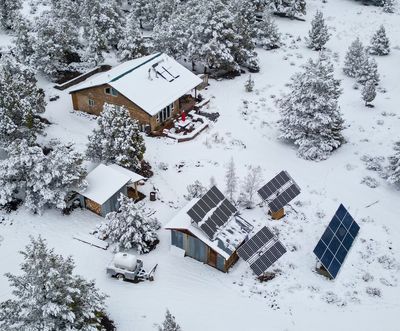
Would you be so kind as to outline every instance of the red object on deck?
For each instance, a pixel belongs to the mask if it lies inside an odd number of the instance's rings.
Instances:
[[[181,118],[184,123],[186,119],[186,114],[184,110],[181,115]]]

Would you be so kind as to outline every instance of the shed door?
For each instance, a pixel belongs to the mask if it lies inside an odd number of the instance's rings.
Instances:
[[[208,264],[214,267],[218,266],[217,265],[217,259],[218,255],[217,252],[216,252],[210,248],[209,253],[208,260]]]
[[[87,198],[85,198],[85,204],[86,208],[99,215],[101,215],[101,205],[95,202],[94,201]]]

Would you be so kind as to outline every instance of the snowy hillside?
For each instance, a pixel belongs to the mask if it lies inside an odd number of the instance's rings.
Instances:
[[[271,220],[260,200],[254,210],[241,209],[241,215],[254,226],[255,231],[265,225],[274,230],[289,251],[271,268],[278,276],[267,282],[259,282],[245,261],[239,260],[226,274],[188,257],[178,257],[170,252],[170,231],[158,229],[160,244],[148,254],[140,256],[147,270],[158,262],[155,281],[134,284],[110,278],[104,270],[113,258],[112,249],[103,250],[72,239],[75,234],[86,234],[96,229],[103,219],[88,210],[75,210],[69,215],[61,215],[59,210],[47,210],[41,215],[34,215],[23,206],[10,214],[0,211],[0,302],[13,296],[4,273],[19,274],[22,257],[18,252],[29,242],[29,236],[41,235],[62,256],[72,255],[76,263],[76,273],[88,279],[95,279],[97,287],[107,295],[107,311],[120,331],[153,331],[161,323],[168,307],[184,331],[225,330],[337,330],[398,330],[398,315],[400,311],[400,222],[400,191],[372,170],[368,170],[365,156],[386,158],[393,154],[393,144],[400,139],[400,13],[386,14],[379,7],[365,6],[350,0],[308,0],[305,21],[276,18],[284,46],[268,51],[258,48],[260,72],[251,74],[255,84],[253,92],[247,92],[244,87],[249,74],[225,80],[210,79],[208,89],[200,93],[211,100],[206,111],[221,113],[219,119],[193,140],[181,143],[165,137],[144,137],[146,147],[145,158],[152,166],[154,174],[140,190],[148,196],[155,186],[159,191],[159,200],[153,202],[146,198],[145,206],[155,211],[155,216],[164,226],[186,203],[187,186],[197,180],[208,188],[211,176],[215,178],[218,187],[224,191],[226,167],[232,157],[235,162],[237,174],[242,181],[251,166],[261,166],[264,183],[282,170],[287,170],[303,190],[286,210],[288,216],[278,221]],[[316,10],[322,10],[332,36],[325,46],[333,59],[335,78],[340,79],[343,93],[338,100],[346,126],[343,132],[345,143],[326,160],[318,162],[304,160],[297,156],[295,147],[279,139],[279,111],[275,101],[289,90],[290,77],[310,58],[316,59],[319,53],[306,47],[306,37]],[[38,141],[47,142],[54,138],[75,143],[78,151],[85,152],[89,135],[96,126],[95,117],[73,111],[69,90],[60,91],[53,88],[54,84],[41,76],[38,83],[45,91],[48,102],[44,116],[51,123]],[[365,46],[382,23],[392,46],[389,56],[374,56],[379,68],[380,82],[373,108],[365,107],[360,89],[354,89],[355,80],[346,76],[342,69],[348,46],[359,36]],[[341,202],[346,207],[360,226],[360,231],[337,278],[331,281],[315,272],[316,260],[312,251]],[[362,182],[368,175],[374,179],[377,187],[373,188]],[[11,43],[9,36],[1,35],[0,45]],[[47,97],[58,95],[58,100],[49,102]]]

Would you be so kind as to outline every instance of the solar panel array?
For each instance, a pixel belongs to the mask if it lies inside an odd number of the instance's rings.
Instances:
[[[219,228],[225,224],[233,215],[237,213],[237,209],[225,197],[218,189],[215,185],[187,212],[193,221],[197,223],[210,239],[212,239]]]
[[[281,209],[298,195],[300,194],[300,188],[296,183],[286,171],[282,171],[260,189],[257,191],[263,200],[268,202],[269,207],[272,212],[276,212]]]
[[[283,245],[274,235],[267,227],[263,227],[249,240],[242,245],[237,251],[238,255],[249,263],[251,268],[255,273],[258,276],[262,275],[265,271],[283,255],[287,251]]]
[[[360,228],[353,218],[348,212],[345,207],[341,204],[322,236],[315,248],[314,253],[332,278],[336,277],[358,233]]]

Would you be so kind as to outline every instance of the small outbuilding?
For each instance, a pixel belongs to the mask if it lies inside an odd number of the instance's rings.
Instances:
[[[192,221],[190,217],[187,213],[200,199],[193,199],[182,209],[178,213],[164,228],[171,231],[171,245],[183,250],[185,255],[216,268],[226,273],[232,265],[238,260],[237,249],[247,238],[253,227],[238,215],[232,216],[228,222],[220,229],[212,241],[196,223]]]
[[[134,198],[138,196],[137,186],[139,181],[144,180],[145,178],[127,169],[115,164],[109,165],[100,164],[87,175],[86,182],[89,184],[85,190],[79,192],[80,197],[81,206],[88,209],[97,214],[104,217],[107,213],[118,210],[119,206],[118,199],[121,193],[132,198]]]

